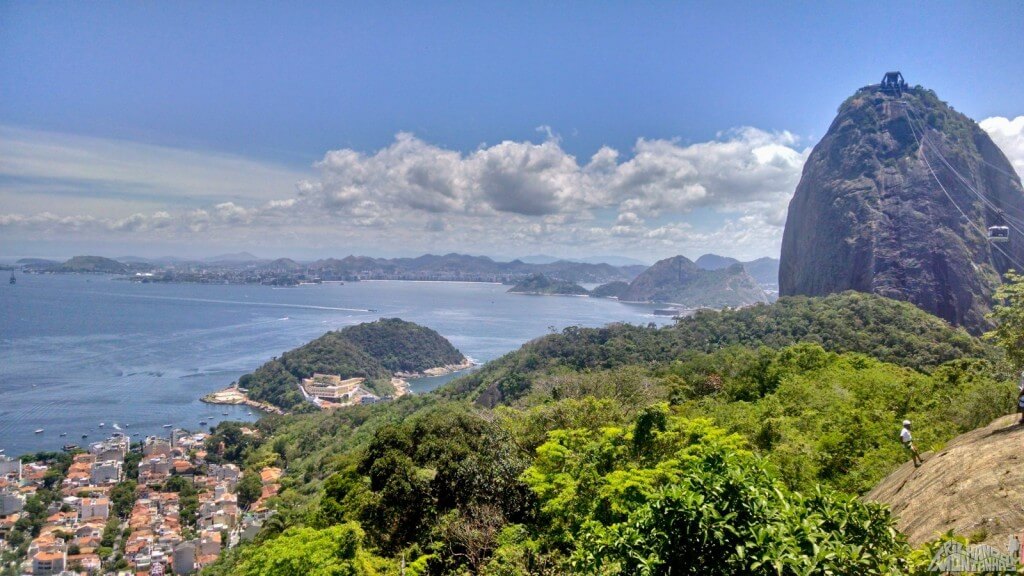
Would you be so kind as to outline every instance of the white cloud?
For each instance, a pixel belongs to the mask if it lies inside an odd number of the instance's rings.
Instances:
[[[1024,177],[1024,115],[1011,119],[1003,117],[994,117],[983,120],[979,124],[990,136],[1008,158],[1018,174]]]
[[[581,164],[548,127],[541,127],[543,142],[505,141],[466,152],[442,148],[407,133],[398,133],[391,144],[370,154],[347,148],[327,152],[314,166],[317,175],[308,178],[223,156],[200,160],[200,153],[66,139],[53,158],[35,158],[51,152],[38,147],[15,145],[19,159],[0,162],[0,174],[43,180],[47,165],[72,158],[60,177],[72,182],[121,184],[143,195],[159,189],[147,203],[126,205],[120,214],[104,210],[58,216],[48,211],[13,210],[0,217],[0,230],[29,229],[54,236],[99,235],[124,238],[143,234],[171,242],[201,234],[205,240],[287,238],[299,243],[334,243],[400,251],[469,250],[505,253],[521,250],[647,254],[694,253],[698,248],[759,256],[777,251],[787,204],[808,153],[793,135],[743,128],[723,133],[710,142],[687,144],[674,140],[639,139],[628,155],[606,145]],[[205,168],[177,180],[170,176],[187,160]],[[703,223],[694,213],[698,208],[702,215],[716,215]],[[246,173],[228,185],[229,174]]]

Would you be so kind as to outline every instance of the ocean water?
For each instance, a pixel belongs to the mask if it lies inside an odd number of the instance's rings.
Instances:
[[[664,323],[670,320],[652,315],[654,307],[600,299],[506,294],[507,287],[493,284],[378,281],[279,288],[256,286],[170,284],[136,284],[102,276],[70,275],[18,275],[17,285],[0,284],[0,448],[11,456],[37,450],[55,450],[67,443],[85,444],[109,435],[115,424],[134,437],[166,433],[165,424],[199,431],[203,418],[211,425],[222,420],[253,420],[260,415],[243,406],[206,405],[198,400],[204,394],[224,387],[269,359],[329,331],[383,317],[398,317],[434,328],[474,361],[487,362],[545,333],[572,325],[599,326],[612,322]],[[412,391],[421,393],[438,387],[452,376],[412,380]]]

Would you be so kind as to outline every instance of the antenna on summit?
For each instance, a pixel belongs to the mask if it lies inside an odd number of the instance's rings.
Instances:
[[[903,89],[906,89],[907,85],[900,71],[889,71],[891,72],[886,72],[880,84],[880,89],[884,92],[889,92],[894,93],[898,96],[902,96]]]

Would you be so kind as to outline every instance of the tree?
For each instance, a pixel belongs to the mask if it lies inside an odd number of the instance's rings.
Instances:
[[[239,482],[236,490],[238,497],[238,502],[241,507],[246,508],[259,499],[262,494],[262,483],[259,474],[254,471],[247,471]]]
[[[742,440],[711,425],[708,421],[669,416],[662,426],[650,426],[656,411],[642,413],[637,426],[605,429],[598,435],[582,430],[556,430],[538,450],[536,460],[523,476],[540,499],[543,548],[568,554],[571,560],[564,572],[595,574],[677,575],[684,574],[898,574],[909,550],[897,535],[892,518],[882,506],[861,503],[854,498],[817,490],[807,497],[790,491],[771,475],[761,459],[742,448]],[[507,550],[497,551],[495,558],[509,557]],[[638,432],[645,440],[634,441]]]
[[[1024,369],[1024,276],[1013,271],[1008,271],[1005,276],[1005,283],[998,288],[994,296],[996,303],[988,318],[996,322],[996,328],[984,335],[986,339],[993,340],[1005,350],[1008,359],[1018,371]]]
[[[318,530],[311,528],[289,528],[278,537],[264,542],[261,546],[247,547],[241,552],[238,566],[232,573],[238,576],[261,576],[267,574],[278,576],[369,576],[381,573],[387,563],[362,550],[363,532],[357,523],[351,522]]]

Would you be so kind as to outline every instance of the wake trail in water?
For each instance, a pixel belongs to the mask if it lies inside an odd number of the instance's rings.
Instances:
[[[125,297],[130,298],[177,301],[203,303],[224,304],[231,305],[284,308],[319,310],[353,312],[370,312],[369,309],[324,306],[301,304],[280,303],[268,302],[255,302],[197,298],[164,296],[130,294],[120,293],[90,292],[90,294]]]

